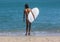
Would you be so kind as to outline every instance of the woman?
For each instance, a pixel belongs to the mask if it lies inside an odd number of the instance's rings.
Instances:
[[[28,5],[29,4],[25,4],[24,14],[23,19],[24,20],[26,16],[26,34],[24,35],[30,35],[31,25],[31,24],[28,20],[28,16],[29,12],[33,12],[31,10]],[[33,13],[32,13],[33,17],[34,17]]]

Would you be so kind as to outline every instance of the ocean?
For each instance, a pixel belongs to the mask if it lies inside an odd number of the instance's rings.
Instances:
[[[26,0],[28,1],[22,0],[18,1],[20,0],[16,1],[17,0],[13,1],[15,0],[11,1],[13,0],[9,1],[1,1],[0,4],[0,33],[1,37],[3,35],[24,35],[25,33],[26,25],[24,21],[23,23],[23,16],[24,12],[23,14],[24,8],[25,3],[28,3],[30,8],[33,9],[31,8],[38,7],[40,11],[39,15],[36,20],[32,23],[32,26],[31,31],[32,35],[60,35],[60,1],[58,0],[47,0],[49,1],[45,0],[47,1],[42,0],[44,1],[39,0],[41,1],[37,0],[38,1],[30,0],[31,1]]]

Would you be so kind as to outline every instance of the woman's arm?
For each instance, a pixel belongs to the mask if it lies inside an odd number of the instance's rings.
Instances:
[[[31,12],[33,16],[33,17],[35,21],[35,17],[31,9]]]
[[[25,21],[25,10],[23,16],[23,21]]]

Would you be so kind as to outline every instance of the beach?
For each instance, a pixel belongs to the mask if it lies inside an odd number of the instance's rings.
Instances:
[[[0,42],[60,42],[60,0],[36,0],[38,1],[32,0],[26,0],[28,1],[24,0],[0,0]],[[24,7],[25,3],[28,3],[31,9],[35,8],[33,7],[38,7],[39,8],[39,12],[40,12],[37,18],[32,24],[31,31],[31,35],[33,36],[25,36],[25,31],[26,33],[25,29],[26,31],[26,23],[25,25],[26,20],[25,22],[23,21]]]
[[[60,42],[60,36],[0,36],[0,42]]]

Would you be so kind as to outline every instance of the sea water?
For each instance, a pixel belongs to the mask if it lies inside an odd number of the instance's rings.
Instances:
[[[7,0],[4,0],[0,1],[0,35],[24,35],[25,34],[26,26],[25,22],[23,20],[23,16],[24,12],[23,14],[24,10],[24,7],[25,3],[28,3],[30,8],[33,9],[31,8],[38,7],[40,12],[36,20],[32,23],[31,34],[34,35],[60,35],[60,1],[58,0],[44,0],[46,1],[42,0],[43,1],[39,0],[34,1],[36,0],[16,0],[18,1],[14,0],[9,0],[11,1]]]

